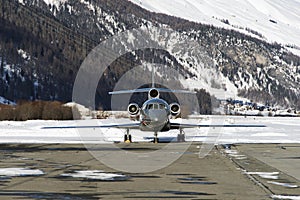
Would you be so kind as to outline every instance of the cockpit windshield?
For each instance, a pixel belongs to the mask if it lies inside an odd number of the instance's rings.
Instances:
[[[146,108],[146,109],[150,110],[154,109],[157,110],[161,110],[165,109],[165,105],[164,104],[160,104],[154,103],[156,104],[148,104]]]

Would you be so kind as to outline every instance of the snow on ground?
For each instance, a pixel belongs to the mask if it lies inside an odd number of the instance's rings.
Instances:
[[[297,188],[300,186],[288,183],[284,183],[273,181],[268,181],[268,183],[270,183],[274,185],[277,185],[289,188]]]
[[[237,150],[225,149],[225,153],[229,156],[234,158],[238,160],[242,160],[247,158],[245,155],[241,154],[239,154],[239,152]]]
[[[26,60],[30,60],[31,59],[30,54],[25,51],[22,49],[18,49],[18,51],[17,51],[20,56],[24,59]]]
[[[128,179],[128,177],[124,175],[118,174],[108,173],[104,173],[104,171],[100,170],[86,170],[82,171],[76,171],[72,173],[69,173],[61,174],[61,176],[66,177],[80,178],[89,179],[106,181],[110,181],[123,180]]]
[[[242,1],[230,0],[225,1],[215,0],[163,0],[130,0],[134,3],[148,10],[155,12],[162,13],[183,18],[189,20],[213,25],[230,29],[234,29],[253,36],[256,36],[251,33],[246,31],[246,28],[256,31],[261,34],[270,42],[274,42],[275,41],[282,44],[290,44],[300,47],[300,14],[299,10],[300,4],[300,0],[246,0]],[[300,55],[300,50],[293,49],[293,52]],[[221,20],[228,20],[229,24],[221,22]]]
[[[187,141],[195,141],[220,144],[237,143],[300,143],[300,117],[252,117],[230,116],[200,116],[196,119],[182,120],[182,123],[209,124],[262,124],[268,126],[261,128],[245,128],[241,127],[237,128],[198,128],[184,129]],[[117,141],[122,141],[126,131],[122,129],[111,128],[67,129],[42,129],[42,127],[72,126],[81,125],[79,126],[87,125],[116,124],[131,123],[130,119],[107,119],[103,120],[90,120],[68,121],[49,121],[37,120],[21,122],[9,121],[0,121],[0,143],[109,143]],[[153,132],[142,132],[138,130],[131,130],[132,137],[134,142],[150,141],[153,136]],[[167,132],[159,133],[160,140],[171,140],[177,138],[178,130],[172,130]],[[176,122],[181,121],[179,118]]]
[[[78,104],[74,102],[71,102],[64,104],[64,106],[71,107],[73,110],[74,108],[77,109],[81,116],[90,116],[91,112],[90,109],[87,108],[82,105]]]
[[[44,173],[44,172],[38,169],[19,168],[0,168],[0,178],[1,176],[8,177],[25,176],[34,176],[43,175]]]
[[[273,199],[280,200],[278,199],[283,200],[300,200],[300,196],[296,196],[282,195],[272,195],[271,198]]]
[[[278,174],[279,176],[279,172],[245,172],[246,174],[251,175],[257,175],[261,177],[262,178],[267,179],[271,179],[275,180],[279,179]]]

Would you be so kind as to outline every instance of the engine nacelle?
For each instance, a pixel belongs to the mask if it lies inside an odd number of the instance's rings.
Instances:
[[[152,89],[150,89],[148,93],[148,95],[149,99],[158,98],[159,98],[160,94],[158,90],[154,88]]]
[[[172,116],[176,117],[180,115],[180,110],[181,112],[180,107],[181,106],[177,103],[173,103],[171,104],[170,105],[170,109]]]
[[[131,116],[135,116],[139,115],[140,109],[138,105],[139,104],[134,103],[130,103],[132,104],[129,104],[127,110],[128,112]]]

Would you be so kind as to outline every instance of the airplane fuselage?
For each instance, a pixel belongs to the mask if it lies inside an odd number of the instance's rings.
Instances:
[[[164,100],[159,98],[155,98],[153,99],[147,100],[143,105],[140,112],[140,130],[143,131],[159,132],[166,131],[170,130],[170,122],[169,120],[171,115],[170,108],[169,104]]]

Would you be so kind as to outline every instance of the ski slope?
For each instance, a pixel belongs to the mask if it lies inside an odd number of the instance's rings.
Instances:
[[[226,1],[218,0],[140,0],[129,0],[132,2],[152,12],[162,13],[186,19],[188,20],[230,29],[234,29],[247,34],[257,37],[258,36],[246,31],[246,27],[263,35],[264,39],[269,42],[275,42],[287,45],[296,45],[297,48],[289,49],[300,56],[300,0],[228,0]],[[229,24],[221,22],[221,20],[228,20]]]

